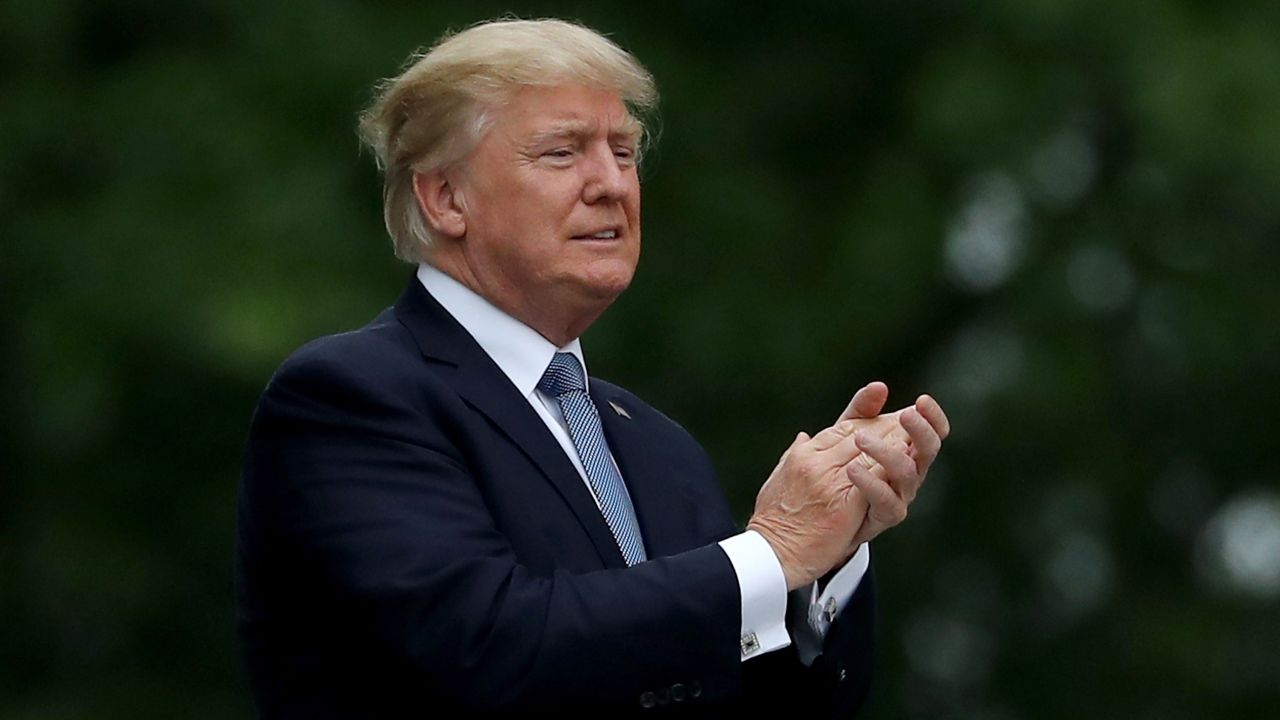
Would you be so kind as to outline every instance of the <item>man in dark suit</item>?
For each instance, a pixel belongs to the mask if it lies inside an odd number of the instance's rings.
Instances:
[[[578,337],[629,284],[638,261],[640,230],[638,163],[644,129],[638,117],[656,102],[651,78],[630,55],[587,28],[556,21],[507,21],[480,25],[444,40],[387,84],[361,126],[384,167],[387,223],[400,256],[420,266],[396,305],[359,330],[314,341],[290,357],[273,377],[256,412],[249,440],[239,511],[239,622],[254,695],[264,717],[396,717],[555,708],[616,714],[673,712],[705,718],[774,709],[838,715],[854,711],[865,695],[870,665],[873,590],[867,540],[902,520],[948,430],[943,410],[927,395],[900,412],[879,416],[888,390],[876,382],[860,391],[836,425],[813,436],[799,433],[765,483],[745,533],[734,523],[703,450],[681,427],[621,388],[587,376]]]

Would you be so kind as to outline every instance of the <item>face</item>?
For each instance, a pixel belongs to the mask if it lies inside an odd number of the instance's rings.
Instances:
[[[575,337],[629,285],[638,262],[640,246],[640,192],[636,166],[639,124],[630,117],[618,93],[574,84],[523,88],[492,115],[492,125],[451,181],[453,200],[465,225],[464,234],[453,242],[445,241],[433,261],[498,306],[560,344],[565,334]]]

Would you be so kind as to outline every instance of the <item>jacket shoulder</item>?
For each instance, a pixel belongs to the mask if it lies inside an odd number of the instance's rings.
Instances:
[[[593,376],[590,380],[591,384],[591,394],[608,404],[616,413],[649,425],[671,434],[681,436],[697,446],[696,441],[688,431],[676,421],[625,388]]]
[[[687,482],[700,478],[706,482],[695,483],[708,496],[700,500],[714,498],[716,503],[723,503],[723,496],[712,461],[700,443],[678,422],[629,391],[617,385],[591,377],[591,392],[602,415],[623,418],[621,423],[604,422],[607,431],[612,424],[617,429],[633,427],[641,433],[620,432],[617,441],[624,442],[629,438],[640,436],[644,438],[644,452],[669,467],[683,468],[681,475]]]

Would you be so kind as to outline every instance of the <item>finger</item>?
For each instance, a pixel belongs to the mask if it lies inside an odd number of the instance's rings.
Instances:
[[[908,439],[907,433],[901,430],[900,415],[906,409],[868,419],[862,418],[853,418],[841,420],[834,425],[821,431],[813,436],[812,449],[820,451],[827,450],[846,440],[857,430],[861,429],[875,433],[883,437],[891,436],[905,443]]]
[[[894,443],[909,444],[910,436],[908,432],[901,423],[901,415],[905,410],[894,413],[893,417],[898,420],[890,425],[888,430],[881,435],[884,440],[890,444]]]
[[[850,483],[844,499],[845,511],[852,522],[850,528],[854,531],[849,537],[849,543],[847,547],[846,561],[856,551],[862,540],[858,539],[870,525],[876,525],[875,521],[868,518],[867,515],[870,505],[861,491],[852,485],[852,480],[846,476],[846,480]]]
[[[815,435],[811,448],[820,451],[828,450],[846,439],[857,430],[873,433],[885,438],[890,442],[900,442],[905,445],[909,443],[909,434],[901,427],[900,415],[911,407],[892,412],[870,418],[846,418],[827,428]]]
[[[859,430],[854,436],[856,446],[885,467],[895,485],[902,482],[908,482],[917,474],[915,462],[909,455],[907,447],[900,443],[890,443],[874,434]]]
[[[934,429],[938,435],[940,440],[945,440],[950,432],[950,425],[949,420],[939,403],[933,398],[926,394],[919,397],[915,403],[915,407]]]
[[[846,464],[862,453],[852,433],[852,427],[842,427],[838,425],[819,432],[809,442],[796,445],[787,453],[802,452],[810,457],[815,471],[820,468],[834,470]]]
[[[892,481],[886,468],[867,453],[860,453],[849,462],[854,463],[860,463],[878,479],[892,485]]]
[[[839,467],[849,463],[861,455],[865,454],[864,450],[860,448],[856,439],[860,435],[864,434],[864,430],[847,436],[826,450],[824,459],[830,463],[830,467]]]
[[[886,526],[896,525],[906,518],[908,505],[887,482],[875,476],[859,463],[850,463],[846,468],[846,474],[868,503],[868,518],[874,522]]]
[[[873,470],[881,467],[873,457],[866,453],[860,453],[850,462],[861,463],[867,470]]]
[[[872,418],[880,413],[888,397],[888,388],[883,382],[873,381],[857,391],[846,408],[836,422],[857,418]]]
[[[917,472],[921,475],[925,474],[935,458],[941,447],[941,439],[931,424],[926,421],[921,414],[913,408],[904,413],[901,418],[901,424],[910,437]]]
[[[918,470],[910,449],[907,445],[896,443],[887,443],[871,434],[858,433],[856,439],[865,453],[871,455],[879,464],[881,478],[892,486],[900,497],[907,502],[913,501],[922,483],[923,477]]]
[[[791,444],[784,451],[781,457],[784,459],[789,455],[797,450],[810,441],[810,436],[803,431],[798,433]]]
[[[811,439],[805,432],[799,432],[793,441],[784,451],[779,458],[777,465],[779,467],[786,462],[789,457]]]

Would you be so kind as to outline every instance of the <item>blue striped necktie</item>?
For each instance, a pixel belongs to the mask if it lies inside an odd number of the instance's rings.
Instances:
[[[623,480],[610,455],[597,409],[586,392],[582,368],[576,357],[569,353],[557,353],[539,382],[538,389],[557,400],[590,485],[628,566],[645,561],[646,555],[633,506]]]

